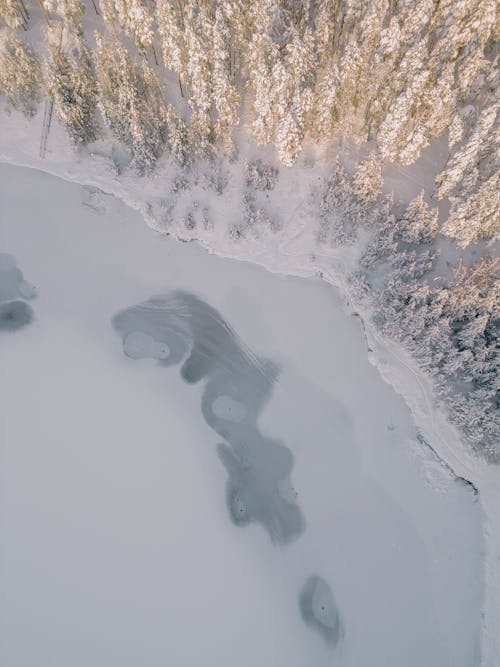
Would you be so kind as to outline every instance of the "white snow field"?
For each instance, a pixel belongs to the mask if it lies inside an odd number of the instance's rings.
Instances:
[[[358,318],[348,315],[334,288],[319,280],[275,276],[256,266],[211,256],[194,244],[183,244],[147,229],[139,215],[111,196],[99,196],[99,207],[84,188],[34,170],[0,164],[0,252],[13,256],[25,280],[37,287],[33,320],[20,328],[0,331],[0,664],[4,667],[310,667],[475,667],[480,664],[484,572],[483,515],[474,487],[456,478],[418,438],[408,407],[368,361],[365,337]],[[162,364],[170,349],[140,331],[123,347],[111,321],[117,313],[160,294],[177,290],[192,293],[215,310],[236,333],[250,358],[270,360],[280,369],[257,419],[261,435],[284,444],[293,456],[289,485],[285,478],[278,497],[299,507],[304,523],[288,540],[273,540],[265,522],[234,522],[226,504],[227,471],[216,449],[221,435],[210,427],[200,411],[205,382],[184,383],[179,366]],[[213,402],[214,415],[232,424],[245,419],[245,407],[225,394]],[[313,614],[327,608],[323,629],[304,610],[303,600],[312,581],[320,582],[310,604]],[[332,613],[340,629],[334,641],[329,640]],[[24,282],[20,300],[28,293]]]

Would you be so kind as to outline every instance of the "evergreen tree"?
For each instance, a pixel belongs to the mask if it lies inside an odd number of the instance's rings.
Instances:
[[[80,37],[73,37],[73,47],[71,57],[66,53],[60,44],[59,30],[52,32],[49,46],[50,58],[47,64],[47,91],[54,103],[54,108],[58,117],[65,127],[72,141],[79,146],[96,140],[98,127],[96,113],[97,92],[91,58],[89,52]]]
[[[187,167],[191,163],[192,155],[192,148],[189,142],[189,133],[187,124],[186,124],[172,105],[168,105],[165,111],[165,117],[168,133],[168,142],[172,156],[177,164],[181,167]]]
[[[188,59],[185,33],[184,14],[181,3],[174,0],[161,0],[156,3],[156,18],[161,44],[161,50],[164,64],[166,68],[176,72],[179,78],[179,84],[182,96],[184,94],[182,84],[187,80],[187,61]]]
[[[376,201],[382,191],[383,181],[379,157],[374,153],[369,153],[356,170],[353,179],[353,185],[354,191],[359,198],[364,201],[371,202]]]
[[[278,61],[279,47],[272,39],[271,34],[273,15],[273,0],[256,0],[253,4],[251,11],[252,36],[248,46],[247,65],[249,72],[249,87],[253,95],[253,113],[252,130],[257,144],[265,144],[270,142],[274,134],[276,120],[275,115],[276,91],[275,86],[276,76],[273,76],[273,69],[275,74]]]
[[[154,49],[153,43],[154,39],[153,21],[153,17],[147,5],[141,0],[128,0],[127,14],[124,24],[125,31],[134,38],[137,48],[141,54],[145,54],[148,49]]]
[[[43,4],[50,15],[54,15],[60,20],[64,22],[64,27],[68,28],[78,34],[81,34],[83,30],[82,22],[85,8],[80,0],[43,0]]]
[[[443,232],[454,239],[460,247],[464,248],[471,243],[483,240],[491,242],[500,241],[500,172],[496,171],[485,181],[480,183],[477,189],[467,198],[452,197],[452,206],[449,217],[443,228]]]
[[[115,136],[132,150],[134,165],[141,174],[150,171],[165,148],[166,137],[165,116],[163,97],[158,80],[144,61],[141,66],[136,63],[121,43],[115,38],[104,41],[100,35],[96,35],[95,67],[97,76],[98,98],[98,105],[106,123]]]
[[[229,19],[219,6],[215,12],[215,19],[213,29],[213,97],[218,119],[218,133],[228,153],[232,153],[234,149],[232,144],[231,133],[232,128],[238,124],[239,120],[238,116],[240,99],[232,74],[232,68],[231,51],[229,46],[231,34]]]
[[[404,213],[399,219],[397,225],[397,230],[398,236],[402,241],[412,244],[427,244],[435,239],[438,229],[438,213],[437,209],[431,209],[425,200],[425,195],[423,189],[421,193],[410,202]]]
[[[0,0],[0,16],[10,28],[14,29],[22,26],[26,28],[26,23],[25,16],[22,10],[22,5],[20,4],[20,0]]]
[[[4,38],[0,51],[0,92],[12,107],[21,111],[28,117],[32,117],[36,112],[40,97],[41,68],[40,64],[32,50],[21,42],[13,34]]]
[[[212,144],[215,138],[214,133],[214,124],[212,116],[213,100],[212,90],[213,68],[211,53],[213,41],[213,22],[211,12],[211,4],[206,0],[191,0],[185,4],[184,11],[185,33],[187,56],[187,81],[190,93],[188,102],[193,112],[190,125],[194,144],[202,156],[210,154]]]

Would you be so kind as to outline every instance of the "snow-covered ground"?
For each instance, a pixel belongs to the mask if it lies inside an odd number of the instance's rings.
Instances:
[[[406,391],[418,422],[418,430],[405,403],[370,362],[361,319],[349,315],[337,292],[322,280],[275,276],[250,263],[228,261],[206,253],[196,244],[183,244],[147,229],[139,215],[114,198],[33,170],[0,164],[0,251],[13,255],[26,280],[37,286],[33,322],[16,331],[1,332],[0,609],[0,663],[6,667],[144,665],[301,667],[305,665],[462,666],[480,665],[495,667],[495,560],[492,556],[494,480],[478,465],[472,469],[480,494],[450,471],[417,435],[422,434],[461,476],[470,464],[426,401],[429,389],[367,328],[373,359],[401,393]],[[217,310],[251,353],[274,362],[281,369],[257,421],[262,435],[285,444],[294,456],[291,480],[304,521],[300,536],[278,547],[259,523],[235,527],[226,507],[227,472],[216,451],[220,436],[205,422],[201,410],[203,383],[183,383],[178,366],[127,357],[110,321],[115,314],[156,294],[183,289]],[[344,636],[333,646],[304,622],[298,600],[310,576],[320,576],[332,589]],[[285,271],[283,254],[272,268]]]

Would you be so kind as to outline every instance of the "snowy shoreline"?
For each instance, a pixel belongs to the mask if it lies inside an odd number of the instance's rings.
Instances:
[[[499,471],[497,467],[489,465],[473,456],[463,443],[455,428],[449,424],[442,412],[435,408],[431,382],[419,370],[406,352],[395,344],[383,339],[370,322],[370,313],[351,305],[351,296],[346,280],[346,265],[342,257],[342,251],[311,257],[313,247],[308,229],[295,219],[277,234],[256,239],[228,240],[221,225],[213,231],[198,234],[199,238],[185,238],[185,230],[175,226],[165,230],[148,214],[148,191],[144,188],[145,198],[141,199],[143,182],[125,174],[121,177],[111,174],[108,160],[94,156],[79,161],[40,159],[33,157],[29,151],[17,151],[15,137],[8,140],[8,147],[0,147],[0,161],[46,172],[68,181],[89,187],[94,187],[117,198],[140,213],[148,225],[157,231],[181,240],[195,240],[207,251],[224,258],[255,263],[274,273],[307,278],[319,275],[340,291],[346,313],[359,316],[366,335],[369,359],[384,379],[405,400],[421,433],[423,439],[437,456],[437,465],[445,464],[455,475],[468,481],[478,490],[484,516],[484,528],[486,548],[484,606],[484,623],[482,635],[482,666],[494,667],[500,663],[500,641],[496,630],[500,627],[500,575],[499,571],[500,535],[499,517],[500,499]]]

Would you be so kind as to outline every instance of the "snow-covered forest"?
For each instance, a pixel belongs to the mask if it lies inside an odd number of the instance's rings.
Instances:
[[[352,301],[368,308],[379,331],[403,345],[430,376],[453,421],[464,432],[471,447],[490,461],[500,462],[498,400],[499,379],[497,339],[500,310],[499,266],[496,243],[500,240],[499,114],[499,5],[493,0],[111,0],[0,0],[0,90],[3,112],[35,120],[43,113],[40,154],[43,158],[55,123],[64,127],[76,154],[97,155],[106,141],[112,141],[115,171],[131,173],[146,182],[162,174],[166,164],[175,171],[167,198],[150,203],[149,212],[170,224],[175,211],[168,199],[193,190],[202,163],[216,197],[231,195],[231,179],[225,176],[236,165],[243,179],[239,221],[226,226],[232,240],[279,232],[288,223],[271,213],[284,205],[279,183],[289,172],[307,183],[307,208],[318,255],[338,248],[353,257],[348,275]],[[193,239],[197,227],[215,235],[223,223],[196,204],[178,221]],[[420,187],[405,200],[387,174],[405,168]],[[431,178],[418,179],[421,159],[439,146],[439,167]],[[260,148],[259,158],[247,159],[249,143]]]

